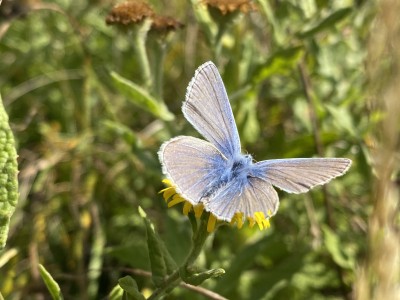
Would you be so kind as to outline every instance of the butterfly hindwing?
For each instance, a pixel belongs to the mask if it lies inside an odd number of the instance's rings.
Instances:
[[[241,212],[245,217],[252,216],[257,212],[265,212],[265,216],[271,216],[275,214],[279,205],[279,199],[276,191],[269,182],[257,177],[243,177],[234,178],[204,203],[207,210],[211,211],[215,215],[221,220],[230,221],[236,212]]]

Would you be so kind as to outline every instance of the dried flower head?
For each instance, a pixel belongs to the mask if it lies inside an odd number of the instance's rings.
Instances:
[[[144,19],[148,18],[152,21],[151,30],[155,32],[160,32],[164,33],[169,31],[173,31],[183,27],[183,24],[171,17],[156,15],[152,8],[146,3],[141,1],[135,0],[131,0],[129,1],[123,2],[114,6],[111,11],[106,18],[106,24],[111,25],[118,25],[127,26],[133,24],[141,23]]]
[[[134,23],[138,23],[142,22],[145,18],[154,16],[154,12],[148,4],[144,2],[135,0],[136,1],[129,1],[123,2],[114,6],[111,11],[106,18],[106,23],[109,25],[119,24],[120,25],[129,25]]]
[[[153,22],[151,28],[152,30],[160,32],[173,31],[179,29],[183,27],[183,24],[171,17],[156,15],[154,15],[152,19],[153,19]]]
[[[203,0],[203,3],[211,7],[217,8],[222,14],[223,15],[239,11],[243,13],[248,13],[248,12],[256,10],[256,7],[254,3],[250,0]]]

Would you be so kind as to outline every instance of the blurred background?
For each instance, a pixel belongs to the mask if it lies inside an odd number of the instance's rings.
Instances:
[[[162,175],[157,152],[163,142],[176,135],[199,135],[184,118],[180,109],[189,82],[196,68],[210,59],[218,66],[229,95],[244,149],[257,160],[302,157],[348,157],[354,162],[346,175],[306,194],[294,195],[279,192],[281,205],[268,230],[260,231],[256,228],[221,226],[208,241],[197,265],[204,268],[225,268],[226,274],[221,278],[207,281],[201,286],[230,299],[399,299],[400,220],[398,210],[399,164],[400,27],[399,22],[400,5],[394,0],[377,1],[357,0],[326,1],[322,0],[192,1],[135,1],[118,5],[115,1],[27,0],[3,0],[0,9],[0,91],[16,139],[19,158],[20,199],[12,221],[6,249],[0,252],[0,290],[5,299],[51,299],[39,274],[38,263],[44,265],[58,283],[66,299],[105,299],[123,275],[132,275],[145,295],[154,288],[146,272],[149,268],[145,229],[137,210],[139,205],[146,211],[177,262],[182,262],[190,248],[191,234],[189,223],[179,206],[168,209],[160,194]],[[178,287],[165,299],[205,299],[203,295]]]

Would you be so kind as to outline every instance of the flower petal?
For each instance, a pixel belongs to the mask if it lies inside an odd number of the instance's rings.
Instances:
[[[207,232],[212,232],[214,231],[217,219],[214,215],[210,213],[207,226]]]
[[[183,209],[183,214],[187,216],[190,211],[192,207],[192,204],[190,202],[186,201],[184,204]]]
[[[177,194],[175,194],[170,202],[168,202],[168,206],[169,208],[177,204],[185,201],[186,200]]]
[[[204,208],[205,207],[201,204],[199,205],[197,205],[193,207],[195,215],[196,218],[200,218],[203,212]]]

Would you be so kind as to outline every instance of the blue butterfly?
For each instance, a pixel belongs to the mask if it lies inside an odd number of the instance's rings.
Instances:
[[[253,218],[256,212],[261,212],[270,217],[275,214],[279,205],[278,195],[273,186],[290,193],[303,193],[318,185],[325,184],[335,177],[343,175],[349,168],[352,160],[344,158],[312,158],[276,159],[254,162],[251,155],[241,153],[240,139],[230,104],[223,82],[216,66],[211,62],[206,62],[198,68],[187,89],[186,99],[183,103],[182,110],[185,117],[207,141],[189,136],[179,136],[171,139],[163,144],[159,152],[159,156],[163,169],[163,173],[176,185],[176,191],[193,205],[203,204],[206,210],[212,213],[220,220],[231,221],[236,213],[242,213],[244,217]]]

